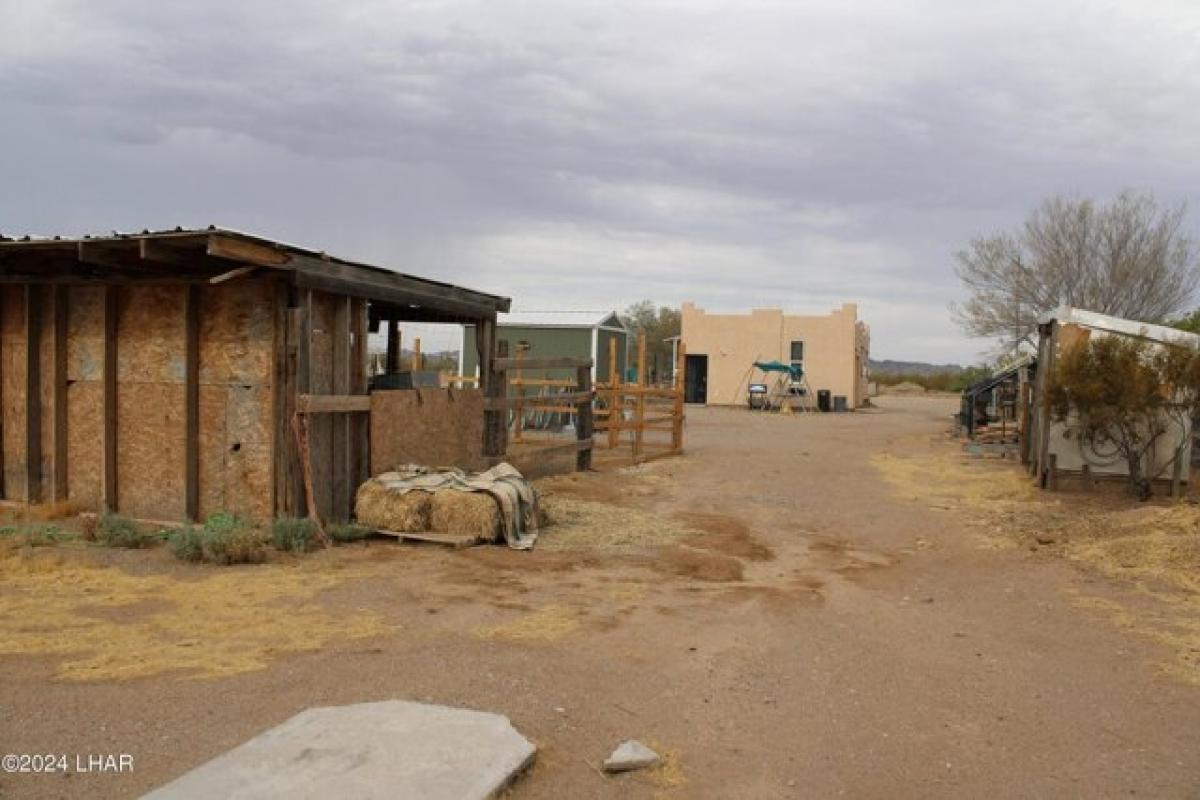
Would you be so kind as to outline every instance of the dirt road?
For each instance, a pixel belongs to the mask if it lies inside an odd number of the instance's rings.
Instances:
[[[456,552],[378,542],[308,557],[292,569],[329,577],[301,622],[363,623],[351,639],[328,629],[319,650],[297,653],[292,639],[271,646],[272,628],[244,628],[269,643],[256,653],[266,668],[230,657],[224,672],[160,671],[115,653],[95,671],[126,669],[124,681],[63,671],[71,647],[41,653],[25,639],[26,654],[0,656],[0,734],[5,752],[132,753],[136,770],[125,775],[0,776],[0,796],[131,796],[159,784],[309,706],[393,698],[422,700],[503,712],[541,748],[535,767],[510,791],[513,798],[662,797],[1196,797],[1200,792],[1200,689],[1162,671],[1168,648],[1131,635],[1079,606],[1078,597],[1123,598],[1133,589],[988,534],[976,508],[926,498],[895,480],[897,460],[955,449],[943,436],[954,401],[896,397],[875,413],[785,417],[716,409],[689,410],[688,457],[622,472],[548,481],[551,507],[568,514],[610,513],[616,528],[666,531],[654,548],[637,547],[613,531],[595,548],[566,525],[549,529],[533,554],[488,547]],[[133,577],[195,584],[199,604],[213,568],[176,565],[163,551],[68,555],[65,564],[100,558]],[[616,743],[635,737],[669,755],[665,768],[613,778],[595,769]],[[143,601],[93,615],[113,634],[156,617]],[[255,620],[287,626],[289,604],[268,599]],[[917,471],[910,484],[951,478]],[[208,647],[201,624],[190,647]],[[142,632],[153,642],[161,623]],[[0,629],[0,645],[18,638]]]

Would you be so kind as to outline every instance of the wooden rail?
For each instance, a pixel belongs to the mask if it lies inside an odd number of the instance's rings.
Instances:
[[[608,356],[610,381],[597,385],[597,396],[607,407],[595,411],[602,419],[595,424],[597,428],[606,432],[605,442],[608,449],[614,450],[622,445],[622,432],[628,432],[632,459],[636,462],[682,453],[685,417],[684,394],[686,379],[686,349],[681,341],[678,347],[672,387],[652,386],[646,384],[646,342],[644,333],[639,335],[636,379],[634,383],[626,383],[618,377],[616,341],[611,339]],[[647,441],[647,433],[670,433],[670,442]],[[632,412],[632,419],[626,419],[626,411]]]

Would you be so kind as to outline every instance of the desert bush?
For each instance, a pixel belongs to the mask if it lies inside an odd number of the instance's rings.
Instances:
[[[1112,452],[1126,463],[1130,490],[1142,499],[1149,498],[1151,481],[1160,477],[1174,459],[1158,464],[1155,458],[1156,444],[1171,430],[1188,430],[1200,404],[1200,352],[1189,346],[1155,344],[1145,340],[1119,336],[1095,336],[1079,342],[1063,354],[1049,376],[1046,397],[1047,408],[1053,420],[1065,424],[1069,433],[1093,452]]]
[[[275,520],[272,525],[271,535],[272,543],[277,549],[288,552],[297,553],[309,552],[317,546],[318,536],[315,524],[312,520],[304,518],[281,518]]]
[[[327,532],[331,540],[338,543],[346,543],[360,541],[368,537],[371,533],[371,529],[365,526],[353,524],[334,524],[329,527]]]
[[[168,545],[173,555],[178,559],[191,562],[199,562],[204,558],[202,533],[193,526],[185,526],[170,533],[168,537]]]
[[[149,542],[133,521],[119,515],[108,513],[100,517],[97,524],[95,535],[96,541],[107,547],[127,548],[134,549],[146,546]]]
[[[262,535],[249,522],[229,512],[220,512],[210,516],[205,522],[201,537],[201,547],[204,560],[221,565],[262,562],[266,555]]]

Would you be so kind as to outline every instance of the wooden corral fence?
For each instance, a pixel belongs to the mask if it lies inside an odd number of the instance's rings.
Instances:
[[[513,412],[512,435],[513,444],[532,445],[522,454],[522,459],[575,452],[577,470],[590,470],[592,462],[594,420],[593,415],[592,360],[575,358],[525,358],[521,351],[514,358],[502,357],[494,360],[493,371],[497,377],[486,392],[485,408],[491,411]],[[526,432],[523,423],[524,414],[531,409],[574,416],[575,440],[565,440],[560,436]],[[527,378],[525,372],[575,370],[574,380],[563,379]],[[563,390],[550,395],[527,396],[526,389],[531,386],[542,388],[553,387]],[[499,428],[507,440],[509,426],[505,425]],[[505,452],[508,447],[502,447],[498,452]]]
[[[685,413],[684,399],[686,350],[682,342],[678,346],[674,374],[670,385],[648,385],[646,379],[646,334],[640,333],[638,340],[638,357],[635,383],[628,383],[618,374],[616,340],[610,341],[608,357],[610,382],[597,384],[598,405],[597,414],[601,419],[595,426],[606,434],[602,439],[603,445],[613,451],[628,444],[634,464],[657,458],[676,455],[683,453]]]

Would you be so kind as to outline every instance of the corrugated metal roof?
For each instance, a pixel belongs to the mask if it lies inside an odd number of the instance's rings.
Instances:
[[[616,311],[581,311],[516,311],[508,313],[500,313],[497,320],[499,325],[531,327],[581,328],[593,328],[602,326],[624,328]]]
[[[1200,346],[1200,335],[1165,326],[1116,317],[1063,305],[1039,318],[1039,323],[1046,324],[1055,321],[1061,324],[1073,324],[1092,329],[1111,332],[1166,343]]]

